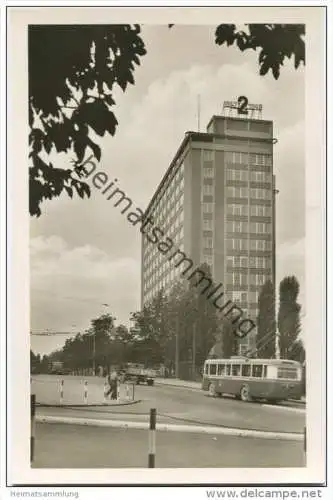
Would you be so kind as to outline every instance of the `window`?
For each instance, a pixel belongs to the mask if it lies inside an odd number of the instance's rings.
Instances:
[[[238,364],[234,365],[232,365],[232,375],[235,376],[240,376],[240,374],[241,366]]]
[[[214,157],[214,151],[212,150],[203,150],[203,160],[206,161],[213,161]]]
[[[252,376],[258,378],[262,378],[263,372],[263,365],[255,365],[255,363],[252,367]]]
[[[244,239],[240,240],[240,250],[248,250],[248,241],[247,239]]]
[[[203,222],[203,228],[209,230],[213,229],[213,221],[208,219],[204,219]]]
[[[203,172],[204,177],[210,178],[214,177],[214,171],[213,167],[204,167]]]
[[[210,364],[210,375],[216,375],[217,371],[217,365],[215,364]]]
[[[291,379],[296,380],[297,378],[297,368],[287,367],[278,367],[278,371],[277,376],[278,378]]]
[[[213,211],[213,203],[203,203],[203,212],[210,213],[214,212]]]
[[[242,170],[241,173],[241,179],[242,181],[246,181],[247,183],[248,179],[248,172],[246,170]]]
[[[240,276],[240,285],[245,286],[247,286],[248,282],[248,275],[243,273]]]
[[[229,376],[230,376],[231,370],[231,365],[229,364],[227,365],[226,366],[226,375]]]
[[[242,365],[242,368],[241,373],[243,377],[250,377],[251,375],[251,365],[244,365],[246,364]]]
[[[219,364],[218,367],[218,375],[223,375],[221,376],[225,375],[225,364]]]
[[[213,189],[213,185],[208,184],[204,184],[203,187],[203,194],[209,195],[213,195],[214,191]]]
[[[242,197],[247,198],[248,196],[248,188],[246,187],[242,187],[244,188],[240,188],[240,197]]]
[[[237,232],[242,232],[242,226],[240,222],[234,222],[234,231]]]
[[[267,365],[264,366],[264,370],[263,377],[266,378],[267,378]]]
[[[242,205],[241,208],[241,215],[248,215],[248,205]]]
[[[209,365],[207,364],[206,363],[204,372],[207,376],[209,369]]]
[[[212,248],[213,246],[213,239],[208,237],[205,237],[204,240],[204,247],[207,248]]]
[[[247,302],[247,294],[246,292],[242,292],[241,295],[241,302]]]
[[[241,257],[240,259],[240,263],[241,267],[248,267],[248,257]]]

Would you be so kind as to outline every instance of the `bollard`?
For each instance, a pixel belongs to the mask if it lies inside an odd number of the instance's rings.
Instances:
[[[60,385],[60,405],[64,404],[63,403],[64,391],[64,380],[61,380]]]
[[[149,445],[148,464],[148,468],[155,468],[155,464],[156,442],[156,409],[150,409],[150,417],[149,438]]]
[[[85,381],[84,384],[84,404],[88,404],[88,388],[87,381]]]
[[[304,452],[308,451],[307,450],[307,436],[306,427],[304,427]]]
[[[31,396],[31,427],[30,448],[30,462],[34,461],[35,441],[35,417],[36,399],[36,395],[34,394],[32,395]]]
[[[103,403],[106,404],[107,402],[107,397],[108,385],[105,381],[104,383],[104,390]]]

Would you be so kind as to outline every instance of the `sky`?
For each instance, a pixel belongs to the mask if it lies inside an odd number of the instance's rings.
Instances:
[[[188,130],[198,130],[197,99],[200,94],[200,130],[204,131],[212,114],[220,114],[225,100],[236,100],[239,95],[246,95],[250,103],[263,104],[263,118],[274,121],[274,135],[278,140],[274,150],[274,170],[278,192],[277,201],[277,282],[287,275],[295,275],[300,283],[300,301],[304,315],[305,259],[305,167],[304,124],[305,116],[304,95],[305,71],[301,66],[296,72],[290,60],[286,63],[277,82],[271,74],[259,76],[257,54],[253,51],[241,52],[235,47],[220,47],[214,44],[214,26],[177,26],[169,29],[165,26],[143,26],[142,33],[147,51],[135,73],[135,85],[128,88],[124,94],[120,89],[115,92],[115,113],[119,123],[116,135],[99,139],[103,154],[98,169],[118,179],[118,187],[122,188],[138,207],[145,208]],[[82,332],[90,326],[90,320],[107,311],[116,317],[116,323],[129,324],[130,313],[140,309],[140,232],[93,186],[90,199],[71,199],[64,195],[52,201],[43,203],[41,217],[31,219],[30,231],[31,293],[31,331]],[[35,352],[48,353],[64,344],[67,335],[55,335],[50,337],[32,336],[31,347]],[[70,158],[60,154],[55,160],[55,165],[65,167]]]

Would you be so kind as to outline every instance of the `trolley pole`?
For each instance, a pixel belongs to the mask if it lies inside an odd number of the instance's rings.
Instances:
[[[148,468],[155,468],[155,464],[156,444],[156,409],[150,409],[150,417],[149,438],[149,445],[148,464]]]

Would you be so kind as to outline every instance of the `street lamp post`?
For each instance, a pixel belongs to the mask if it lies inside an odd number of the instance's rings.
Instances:
[[[273,243],[272,247],[273,253],[272,257],[273,271],[273,283],[275,307],[276,309],[276,297],[275,299],[276,291],[276,197],[279,192],[275,185],[275,176],[273,176],[273,195],[272,199],[273,207],[272,206],[273,212],[273,220],[272,229]],[[280,360],[280,341],[277,322],[276,321],[275,346],[275,358]],[[276,316],[276,310],[275,312],[275,318]]]
[[[96,359],[95,361],[96,355],[96,345],[95,330],[93,333],[93,374],[95,377],[96,373]]]

